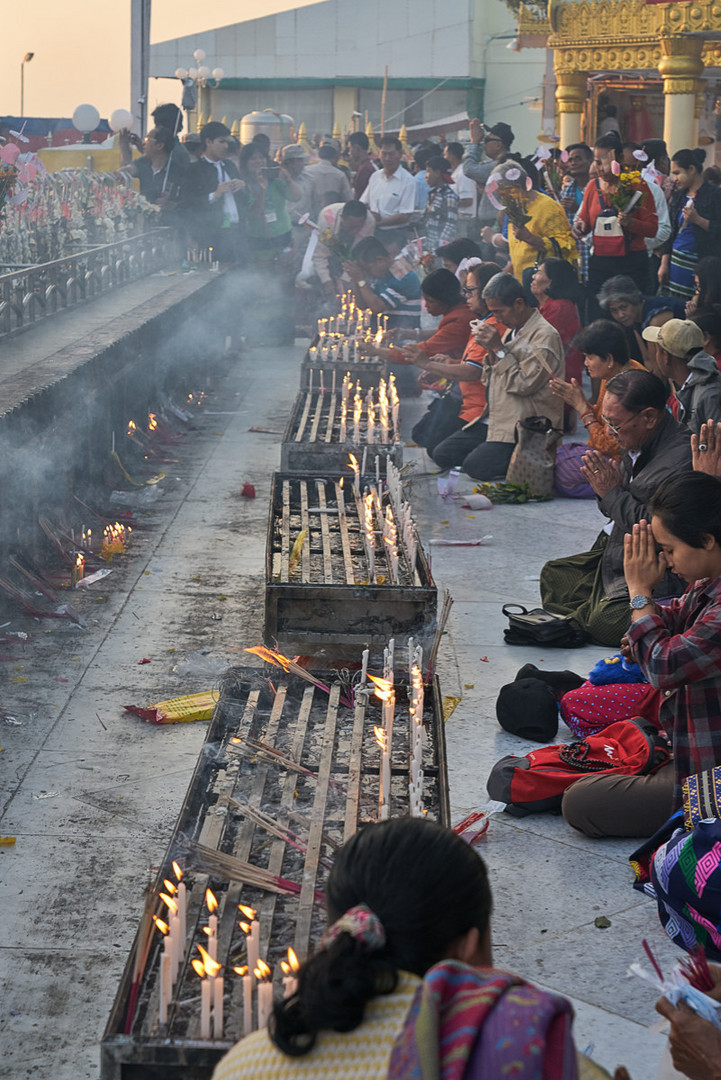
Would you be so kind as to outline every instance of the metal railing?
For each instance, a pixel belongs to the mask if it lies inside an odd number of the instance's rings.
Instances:
[[[0,275],[0,338],[24,329],[52,315],[103,295],[111,290],[148,275],[177,260],[177,245],[173,229],[159,228],[109,244],[98,246],[49,262],[11,271]]]

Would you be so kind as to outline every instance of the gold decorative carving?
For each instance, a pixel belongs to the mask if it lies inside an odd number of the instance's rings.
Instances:
[[[547,37],[551,29],[547,16],[528,7],[521,3],[519,8],[518,23],[518,35],[539,36]]]
[[[557,84],[555,94],[558,113],[582,113],[587,99],[587,72],[557,73]]]
[[[662,57],[657,67],[663,79],[663,89],[665,94],[696,94],[700,87],[699,79],[703,71],[703,63],[701,58],[703,41],[694,37],[662,37],[661,42]]]

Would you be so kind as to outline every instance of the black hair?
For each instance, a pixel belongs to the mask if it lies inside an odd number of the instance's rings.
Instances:
[[[317,151],[319,158],[333,162],[338,158],[339,152],[335,147],[329,144],[324,144]]]
[[[229,128],[223,123],[216,121],[211,121],[204,125],[200,132],[201,146],[204,150],[208,142],[222,136],[228,136],[231,134]]]
[[[615,118],[617,115],[617,107],[612,104],[606,104],[604,109],[605,117],[610,118]]]
[[[721,256],[710,255],[700,259],[696,265],[695,271],[699,284],[697,304],[697,310],[712,308],[721,303]]]
[[[175,141],[172,131],[162,125],[156,124],[156,128],[152,129],[156,143],[161,146],[164,151],[169,154],[173,148]]]
[[[433,154],[427,159],[425,168],[440,172],[446,176],[450,175],[452,169],[450,164],[447,159],[442,156],[437,154]]]
[[[462,302],[461,286],[457,277],[449,270],[442,268],[431,271],[422,281],[421,288],[423,294],[451,307]]]
[[[721,479],[691,470],[665,478],[656,488],[651,498],[649,508],[650,515],[659,517],[665,529],[684,543],[693,548],[699,549],[704,547],[704,539],[710,535],[721,545]]]
[[[481,297],[485,300],[493,299],[504,306],[511,307],[520,297],[527,303],[525,288],[512,274],[501,272],[494,275],[484,289]]]
[[[389,255],[388,251],[382,243],[374,236],[368,236],[356,244],[353,250],[353,259],[365,263],[372,263],[376,258]]]
[[[698,172],[702,172],[706,155],[706,151],[700,147],[693,149],[682,149],[678,151],[672,156],[671,161],[680,166],[683,170],[687,170],[692,167]]]
[[[239,168],[241,172],[246,172],[249,162],[254,156],[259,155],[265,159],[266,163],[268,162],[268,156],[263,149],[261,143],[253,141],[241,147],[239,155]]]
[[[585,355],[594,355],[605,358],[610,354],[616,363],[624,368],[630,361],[627,336],[619,323],[606,319],[599,319],[591,323],[582,330],[576,339],[575,346]]]
[[[648,156],[650,161],[656,164],[661,157],[668,157],[667,143],[662,139],[651,138],[642,141],[641,146]]]
[[[457,265],[465,258],[482,258],[481,248],[475,242],[467,238],[459,237],[442,246],[437,249],[436,254],[440,257],[452,262]]]
[[[390,135],[383,135],[379,141],[379,147],[388,146],[393,146],[398,152],[402,153],[402,149],[403,149],[401,141],[397,137]]]
[[[648,371],[635,369],[629,369],[621,372],[611,378],[606,385],[606,392],[618,398],[622,407],[628,411],[637,414],[647,408],[652,408],[662,413],[666,410],[667,391],[662,381],[655,375]]]
[[[637,151],[641,149],[641,145],[639,143],[632,140],[627,140],[622,142],[622,149],[629,149],[633,151]]]
[[[270,136],[263,132],[258,132],[253,137],[252,142],[257,147],[263,148],[266,154],[269,155],[271,144]]]
[[[695,312],[690,318],[702,331],[705,337],[711,338],[716,347],[716,351],[721,348],[721,305],[716,305],[715,309],[700,311]]]
[[[498,274],[498,264],[493,262],[483,262],[472,267],[467,271],[467,276],[473,275],[477,287],[481,289],[481,296],[485,287],[492,278]]]
[[[593,151],[589,145],[583,142],[579,142],[568,145],[565,149],[568,154],[575,150],[582,151],[587,157],[592,158],[593,156]]]
[[[548,296],[553,299],[563,299],[575,301],[579,294],[579,283],[576,271],[570,263],[560,258],[550,257],[542,261],[550,281],[550,285],[547,291]]]
[[[598,304],[606,310],[614,301],[625,301],[634,304],[642,303],[643,295],[633,278],[626,275],[614,275],[603,283],[597,295]]]
[[[348,139],[348,145],[356,145],[367,151],[369,149],[370,145],[368,137],[364,132],[359,131],[351,133]]]
[[[432,146],[423,146],[415,150],[413,157],[414,162],[419,170],[425,169],[427,162],[436,155],[437,148]]]
[[[347,217],[366,218],[368,211],[368,207],[359,200],[352,199],[346,202],[341,213],[341,217]]]
[[[172,132],[177,133],[183,129],[183,121],[182,110],[175,104],[169,103],[159,105],[152,111],[151,115],[156,125],[167,128]]]
[[[448,142],[446,145],[446,150],[450,152],[455,158],[462,159],[464,156],[464,148],[461,143],[455,142]]]
[[[352,908],[363,903],[376,914],[385,931],[386,943],[381,949],[371,949],[345,932],[300,966],[297,994],[275,1004],[269,1035],[277,1047],[287,1055],[297,1057],[310,1052],[320,1031],[352,1031],[362,1023],[366,1006],[374,997],[394,991],[401,970],[423,977],[429,968],[446,957],[453,943],[474,927],[484,936],[490,916],[492,900],[485,866],[473,848],[448,829],[422,818],[405,817],[364,826],[336,853],[326,890],[329,919],[331,924]]]
[[[598,149],[613,151],[616,159],[619,163],[621,162],[623,147],[620,137],[610,132],[609,134],[603,135],[596,139],[595,146]]]
[[[704,182],[717,186],[721,186],[721,170],[718,166],[710,166],[704,169],[702,174],[702,178]]]

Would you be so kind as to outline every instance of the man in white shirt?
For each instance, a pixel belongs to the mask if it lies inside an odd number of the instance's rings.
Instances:
[[[201,129],[202,157],[188,168],[181,184],[181,199],[188,213],[188,230],[201,249],[213,249],[212,261],[229,262],[242,262],[245,256],[245,246],[241,208],[238,200],[245,184],[239,177],[236,166],[226,159],[229,149],[230,130],[220,122],[211,121]]]
[[[376,234],[387,249],[394,255],[407,243],[410,222],[415,206],[415,183],[411,174],[401,166],[402,146],[401,141],[392,136],[384,136],[380,141],[380,158],[383,168],[371,176],[361,201],[368,205],[376,221]]]
[[[451,166],[452,171],[451,175],[455,185],[455,191],[459,199],[457,230],[457,236],[478,240],[480,235],[476,214],[477,208],[478,189],[476,184],[471,178],[466,176],[463,169],[464,148],[459,142],[452,142],[445,145],[444,156]]]

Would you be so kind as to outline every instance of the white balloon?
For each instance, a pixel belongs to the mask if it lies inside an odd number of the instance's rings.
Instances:
[[[215,67],[212,72],[212,76],[217,82],[223,79],[225,74],[224,69],[220,67]]]
[[[188,72],[189,77],[194,80],[198,77],[198,69],[193,67],[191,67]]]
[[[111,130],[115,132],[131,128],[133,124],[134,118],[132,114],[129,110],[118,108],[111,114],[109,122]]]
[[[98,126],[100,119],[100,115],[97,109],[93,106],[89,104],[82,104],[77,107],[74,112],[72,118],[73,126],[81,132],[86,133],[94,131]]]
[[[202,78],[206,78],[210,76],[210,69],[206,66],[203,65],[198,68],[198,77]]]
[[[197,48],[193,54],[194,58],[199,64],[206,59],[206,54],[204,50]]]
[[[182,67],[178,67],[175,71],[175,77],[179,79],[184,79],[188,77],[188,70]]]

